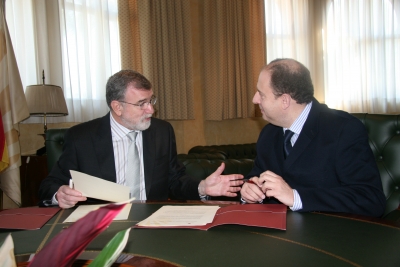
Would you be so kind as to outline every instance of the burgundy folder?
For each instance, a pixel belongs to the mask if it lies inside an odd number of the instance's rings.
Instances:
[[[46,208],[32,207],[26,207],[28,208],[23,208],[9,209],[0,211],[0,228],[6,229],[10,229],[33,230],[39,229],[49,221],[61,208],[50,207]]]
[[[227,224],[234,224],[250,226],[272,228],[282,230],[286,230],[286,220],[287,206],[280,204],[246,204],[242,205],[238,204],[239,205],[232,205],[219,208],[214,218],[213,222],[202,226],[140,226],[136,225],[135,228],[185,228],[194,229],[207,230],[215,226]]]

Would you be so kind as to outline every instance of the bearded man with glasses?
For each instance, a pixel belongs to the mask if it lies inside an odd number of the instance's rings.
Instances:
[[[243,176],[238,174],[228,175],[221,175],[224,169],[224,163],[212,174],[203,181],[186,175],[185,168],[177,159],[176,144],[174,130],[168,122],[152,117],[157,99],[153,94],[151,82],[140,73],[130,70],[122,70],[109,78],[106,87],[106,98],[110,111],[106,116],[71,127],[65,134],[63,152],[48,176],[42,182],[39,191],[41,201],[64,208],[71,208],[79,202],[88,200],[80,192],[68,186],[70,178],[70,170],[74,170],[110,181],[129,186],[133,195],[138,200],[166,200],[171,195],[178,199],[199,199],[209,196],[223,196],[234,197],[241,188]]]

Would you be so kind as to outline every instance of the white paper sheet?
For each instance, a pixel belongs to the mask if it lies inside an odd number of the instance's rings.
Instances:
[[[153,226],[157,227],[168,226],[198,226],[205,225],[212,222],[218,209],[221,207],[217,206],[169,206],[167,205],[162,207],[146,219],[138,223],[137,225],[142,226]]]
[[[75,222],[86,215],[90,212],[96,210],[101,207],[108,205],[106,204],[100,204],[98,205],[82,205],[77,207],[76,210],[71,213],[64,221],[64,223],[69,222]],[[113,220],[127,220],[129,215],[129,214],[132,204],[126,204],[126,205],[120,212]]]
[[[119,202],[124,201],[129,199],[130,191],[129,187],[112,182],[92,176],[76,171],[70,170],[71,176],[73,181],[74,189],[75,189],[81,192],[83,196],[114,202]]]

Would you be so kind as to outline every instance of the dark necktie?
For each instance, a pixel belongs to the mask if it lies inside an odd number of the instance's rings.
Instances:
[[[294,132],[290,131],[291,130],[286,130],[284,134],[284,155],[285,159],[286,159],[290,152],[292,148],[292,147],[291,140],[290,142],[292,135],[293,137]]]

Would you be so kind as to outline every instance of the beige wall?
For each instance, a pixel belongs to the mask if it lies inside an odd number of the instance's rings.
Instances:
[[[253,119],[244,119],[230,120],[218,122],[204,121],[200,119],[185,121],[170,121],[175,131],[177,144],[177,149],[178,153],[187,153],[190,148],[197,145],[239,144],[242,143],[253,143],[257,140],[259,132],[266,123],[262,118],[257,118]],[[19,124],[21,151],[23,155],[35,154],[36,150],[44,146],[44,138],[38,134],[43,133],[43,124]],[[77,123],[60,123],[58,124],[48,124],[48,128],[69,128]],[[196,109],[196,113],[201,112],[202,111]]]
[[[201,56],[202,49],[201,44],[199,26],[200,28],[199,19],[200,9],[198,0],[191,0],[192,25],[193,64],[193,82],[195,102],[195,119],[183,121],[170,121],[175,130],[178,153],[187,153],[190,148],[197,145],[210,145],[231,144],[252,143],[256,142],[259,132],[266,123],[261,117],[246,119],[237,119],[221,121],[204,121],[203,110],[208,107],[203,103],[202,76],[203,62]],[[22,153],[27,154],[35,153],[37,149],[43,147],[44,143],[44,139],[37,134],[43,133],[43,124],[20,124],[20,138]],[[48,124],[48,128],[64,128],[72,126],[77,123],[62,123],[58,124]]]

